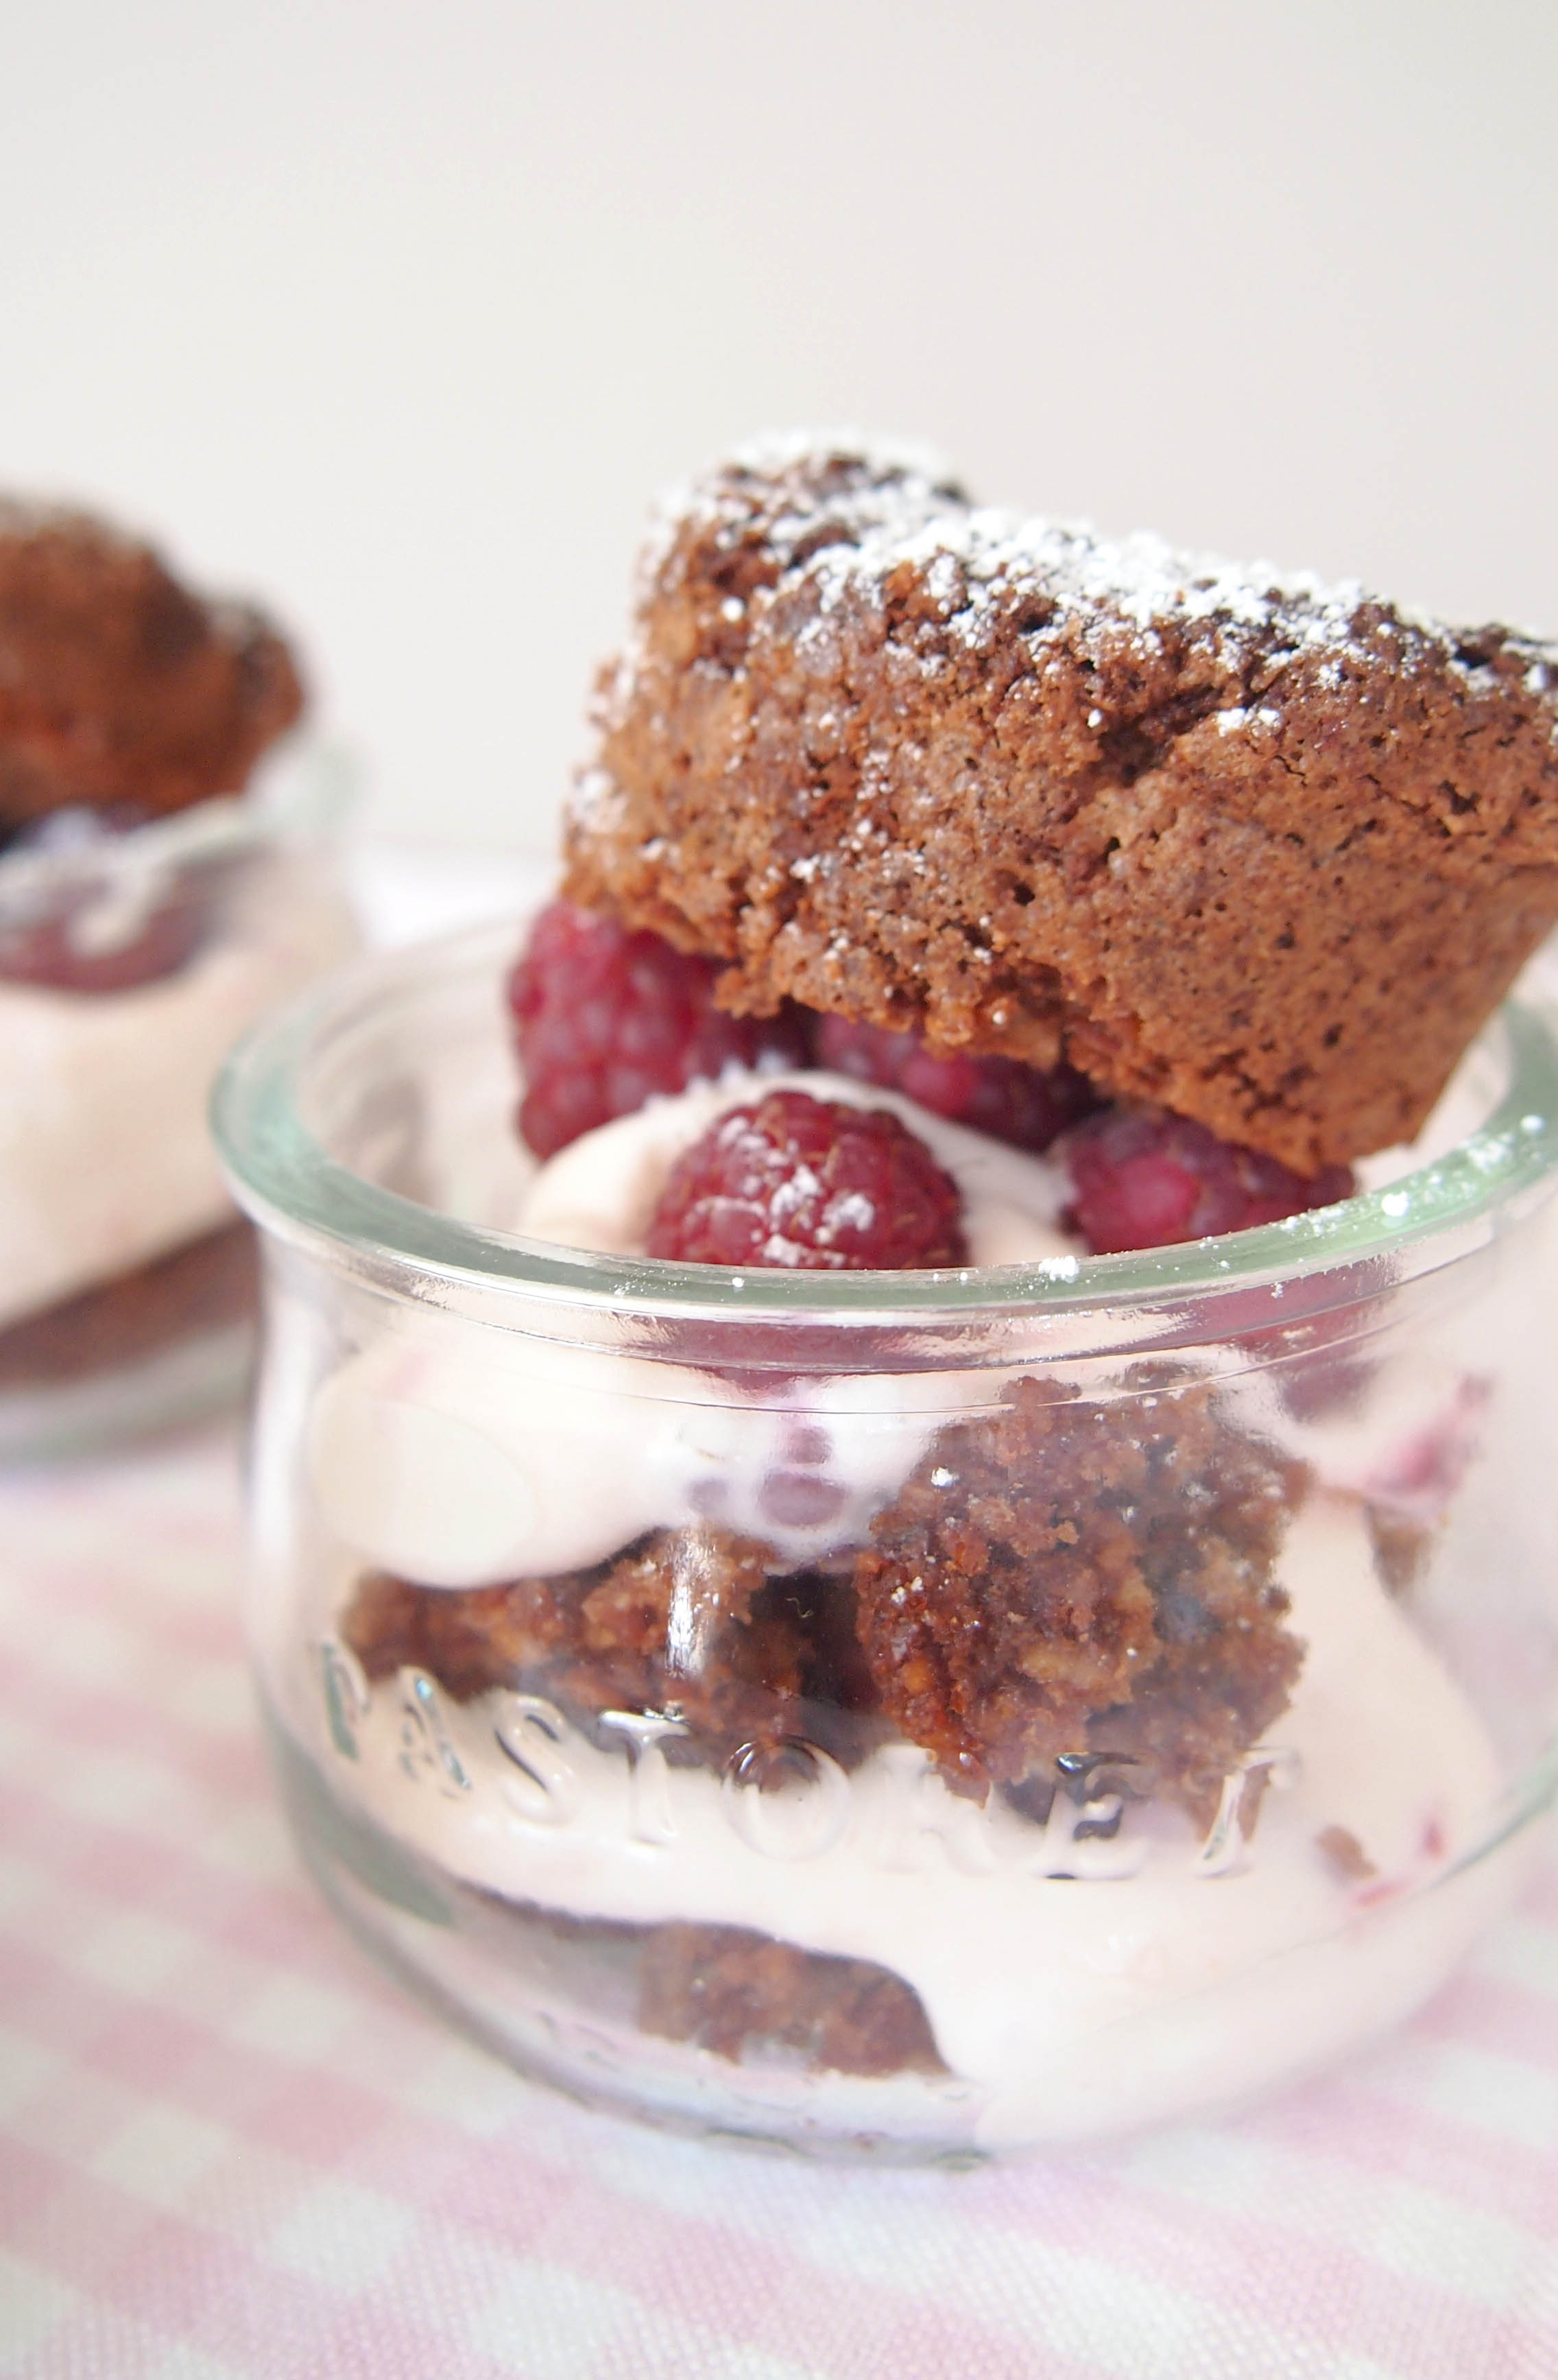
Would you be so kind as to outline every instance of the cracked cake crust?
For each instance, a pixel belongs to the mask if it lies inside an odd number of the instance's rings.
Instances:
[[[567,897],[727,962],[719,996],[734,1009],[767,1013],[785,998],[959,1048],[1051,1065],[1063,1056],[1114,1094],[1152,1099],[1306,1173],[1412,1135],[1461,1050],[1558,913],[1558,650],[1502,628],[1443,629],[1349,587],[1179,554],[1147,538],[1109,545],[1085,531],[977,509],[930,468],[848,443],[757,450],[715,471],[672,506],[645,560],[635,645],[600,681],[598,749],[570,831]]]

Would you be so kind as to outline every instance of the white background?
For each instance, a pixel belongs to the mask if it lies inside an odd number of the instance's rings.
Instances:
[[[222,7],[211,0],[9,0],[0,76],[0,481],[87,499],[155,532],[191,575],[270,600],[303,638],[325,714],[369,759],[372,825],[391,833],[525,848],[550,843],[594,662],[617,637],[647,495],[734,439],[767,426],[850,420],[939,443],[982,496],[1351,575],[1464,619],[1498,615],[1558,629],[1558,6],[1553,0],[1147,0],[776,1],[342,1]]]

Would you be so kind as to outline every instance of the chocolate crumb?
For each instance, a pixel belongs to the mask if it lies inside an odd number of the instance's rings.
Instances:
[[[1205,1383],[1146,1364],[1128,1375],[1129,1394],[1108,1402],[1072,1397],[1061,1383],[1020,1379],[996,1411],[944,1428],[900,1495],[879,1515],[854,1568],[862,1642],[886,1715],[933,1755],[948,1781],[971,1794],[1021,1783],[1063,1757],[1101,1751],[1129,1760],[1203,1823],[1215,1813],[1224,1778],[1286,1706],[1303,1657],[1272,1570],[1303,1475],[1229,1425]]]
[[[1378,1873],[1375,1864],[1369,1859],[1356,1835],[1349,1829],[1335,1823],[1321,1830],[1315,1838],[1317,1846],[1328,1863],[1342,1879],[1350,1883],[1361,1883],[1373,1878]]]

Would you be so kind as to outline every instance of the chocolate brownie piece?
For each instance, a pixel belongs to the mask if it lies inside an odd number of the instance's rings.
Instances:
[[[254,611],[198,598],[175,580],[155,552],[88,516],[0,500],[0,836],[63,806],[80,805],[158,816],[213,795],[240,792],[261,751],[300,715],[305,698],[293,659],[279,635]]]
[[[1221,1418],[1211,1389],[1165,1366],[1140,1366],[1116,1401],[1070,1396],[1061,1383],[1020,1379],[996,1411],[943,1428],[909,1483],[873,1524],[873,1543],[855,1561],[859,1634],[884,1709],[908,1738],[930,1750],[949,1783],[971,1792],[1046,1779],[1057,1760],[1103,1753],[1137,1762],[1141,1791],[1167,1792],[1204,1821],[1214,1813],[1223,1779],[1287,1703],[1303,1649],[1283,1622],[1287,1598],[1271,1583],[1274,1563],[1302,1475]]]
[[[658,1533],[587,1571],[464,1590],[431,1588],[381,1572],[361,1577],[340,1621],[342,1636],[374,1682],[407,1666],[423,1670],[460,1703],[500,1686],[546,1694],[587,1730],[603,1710],[665,1712],[680,1717],[687,1731],[663,1747],[674,1766],[694,1762],[721,1767],[738,1748],[799,1734],[851,1769],[889,1730],[856,1633],[854,1593],[848,1577],[814,1571],[771,1575],[772,1557],[762,1546],[707,1526]]]
[[[586,1730],[608,1709],[672,1713],[687,1731],[664,1746],[670,1760],[722,1767],[741,1746],[803,1735],[851,1768],[893,1731],[928,1750],[952,1785],[982,1798],[993,1783],[1015,1790],[1024,1809],[1048,1794],[1058,1761],[1097,1753],[1133,1764],[1140,1791],[1168,1793],[1202,1819],[1214,1812],[1223,1779],[1286,1705],[1303,1655],[1271,1573],[1303,1474],[1224,1420],[1207,1384],[1169,1367],[1142,1365],[1113,1401],[1075,1398],[1052,1381],[1020,1379],[996,1411],[946,1427],[840,1578],[816,1572],[774,1576],[767,1548],[712,1527],[658,1532],[589,1571],[469,1590],[432,1589],[379,1574],[360,1580],[340,1628],[371,1681],[408,1665],[427,1670],[459,1702],[501,1685],[544,1693]]]
[[[495,1687],[525,1684],[560,1653],[572,1648],[577,1621],[567,1593],[577,1585],[577,1574],[553,1581],[529,1579],[466,1590],[434,1590],[389,1573],[372,1572],[360,1577],[340,1619],[340,1633],[370,1682],[380,1682],[406,1667],[427,1671],[456,1702],[465,1703]]]
[[[903,2070],[946,2073],[922,2004],[910,1984],[874,1961],[813,1951],[745,1927],[674,1921],[652,1925],[574,1914],[458,1885],[463,1926],[497,1952],[512,1977],[567,2001],[579,2013],[611,2028],[627,2020],[658,2039],[686,2043],[728,2059],[876,2077]]]
[[[701,2046],[732,2061],[781,2050],[801,2056],[809,2068],[870,2076],[910,2070],[946,2071],[922,2004],[910,1985],[875,1962],[811,1952],[744,1928],[667,1922],[646,1932],[640,1956],[639,2022],[645,2033]]]
[[[934,471],[843,443],[755,452],[716,470],[671,508],[646,560],[635,644],[600,681],[598,749],[570,831],[567,896],[728,963],[719,996],[735,1010],[771,1012],[782,999],[928,1038],[934,1047],[1071,1063],[1116,1095],[1146,1097],[1308,1174],[1415,1133],[1462,1050],[1558,913],[1558,650],[1496,626],[1461,632],[1426,623],[1360,590],[1175,552],[1147,537],[1106,544],[1089,532],[976,509]]]
[[[688,1736],[666,1743],[667,1757],[721,1763],[743,1743],[777,1735],[793,1724],[803,1683],[803,1648],[797,1609],[769,1590],[767,1548],[724,1531],[702,1528],[659,1532],[587,1571],[468,1590],[432,1589],[378,1573],[361,1580],[341,1621],[342,1636],[374,1681],[409,1665],[427,1670],[459,1702],[501,1685],[544,1693],[584,1726],[607,1710],[670,1712],[682,1718]]]

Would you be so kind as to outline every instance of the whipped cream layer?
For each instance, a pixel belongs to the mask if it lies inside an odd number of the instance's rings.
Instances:
[[[352,912],[317,854],[270,853],[246,868],[208,944],[175,975],[120,993],[86,994],[0,981],[0,1327],[140,1265],[231,1220],[236,1211],[221,1179],[206,1126],[206,1100],[213,1076],[230,1044],[274,1001],[299,988],[355,944]]]
[[[849,1778],[817,1755],[808,1779],[775,1795],[666,1763],[649,1740],[600,1753],[537,1698],[498,1692],[461,1708],[417,1672],[369,1689],[343,1648],[330,1645],[333,1730],[314,1691],[313,1742],[340,1796],[448,1874],[485,1891],[585,1917],[746,1926],[816,1952],[872,1961],[905,1979],[920,1996],[944,2061],[972,2089],[976,2139],[989,2147],[1116,2131],[1296,2077],[1382,2029],[1427,1995],[1460,1955],[1503,1882],[1493,1862],[1458,1872],[1491,1830],[1498,1791],[1495,1757],[1472,1707],[1375,1579],[1366,1531],[1350,1502],[1319,1497],[1295,1521],[1278,1567],[1307,1655],[1292,1702],[1250,1764],[1270,1776],[1248,1835],[1237,1779],[1210,1836],[1165,1805],[1126,1803],[1113,1837],[1077,1827],[1112,1818],[1111,1805],[1057,1803],[1047,1827],[951,1795],[913,1745],[885,1746]]]
[[[999,1395],[1000,1377],[977,1373],[849,1376],[800,1379],[744,1395],[736,1378],[513,1335],[476,1331],[407,1310],[322,1385],[312,1403],[306,1443],[316,1505],[332,1535],[371,1562],[425,1585],[461,1588],[589,1567],[654,1529],[711,1523],[763,1540],[791,1568],[863,1539],[873,1513],[898,1490],[943,1422]]]
[[[337,1538],[373,1563],[426,1585],[464,1588],[589,1567],[652,1529],[711,1522],[766,1542],[791,1567],[863,1541],[874,1513],[900,1489],[942,1425],[998,1402],[1009,1374],[995,1369],[814,1377],[743,1388],[741,1378],[470,1326],[420,1307],[398,1306],[318,1390],[307,1430],[309,1473],[321,1516]],[[674,1160],[721,1114],[777,1086],[863,1108],[884,1105],[924,1139],[958,1185],[975,1264],[1068,1262],[1078,1250],[1057,1221],[1069,1191],[1061,1167],[936,1117],[900,1095],[829,1073],[731,1074],[589,1132],[541,1166],[515,1194],[514,1229],[531,1239],[627,1257],[637,1254]],[[1460,1367],[1415,1347],[1409,1357],[1371,1354],[1368,1386],[1329,1415],[1298,1416],[1285,1406],[1280,1379],[1233,1347],[1196,1349],[1184,1360],[1222,1378],[1230,1418],[1311,1466],[1319,1477],[1430,1522],[1475,1447],[1482,1388]]]
[[[999,1396],[999,1381],[978,1372],[814,1378],[743,1392],[739,1378],[467,1327],[406,1308],[321,1387],[308,1427],[309,1470],[322,1516],[336,1535],[373,1561],[426,1585],[462,1587],[589,1566],[653,1528],[712,1523],[767,1541],[784,1562],[796,1565],[862,1539],[872,1515],[901,1485],[943,1421]],[[780,1087],[863,1108],[887,1106],[924,1140],[959,1185],[975,1263],[1038,1262],[1072,1252],[1056,1220],[1068,1191],[1058,1168],[935,1117],[900,1096],[830,1074],[731,1074],[590,1132],[542,1166],[521,1195],[514,1229],[530,1238],[619,1254],[636,1253],[674,1160],[721,1113]]]

